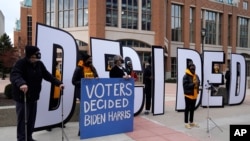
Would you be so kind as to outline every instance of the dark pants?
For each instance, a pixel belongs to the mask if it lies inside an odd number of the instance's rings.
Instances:
[[[194,113],[196,101],[196,98],[195,100],[187,98],[186,96],[185,99],[185,104],[186,108],[185,106],[184,118],[184,122],[187,123],[188,123],[188,120],[191,124],[193,121]]]
[[[20,141],[25,141],[25,109],[25,105],[24,103],[16,102],[16,106],[17,122],[17,140]],[[31,103],[27,103],[27,112],[26,110],[27,116],[27,137],[28,141],[32,141],[32,135],[34,128],[36,116],[37,106],[37,102],[33,102]]]
[[[146,110],[150,110],[151,104],[151,96],[152,98],[151,93],[151,86],[145,86],[145,99],[146,97],[145,102],[146,102],[145,107]]]

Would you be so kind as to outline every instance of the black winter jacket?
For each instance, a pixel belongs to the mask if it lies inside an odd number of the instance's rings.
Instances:
[[[12,91],[13,99],[16,101],[20,102],[24,102],[24,93],[20,90],[20,86],[25,84],[28,86],[27,97],[27,102],[35,102],[39,99],[40,95],[42,79],[46,79],[45,80],[50,82],[57,86],[58,86],[63,83],[61,82],[54,77],[49,73],[44,65],[41,61],[39,61],[34,64],[31,63],[28,58],[25,57],[17,61],[13,68],[12,68],[10,76],[10,80],[12,85]]]
[[[189,95],[193,95],[194,93],[194,86],[195,86],[193,82],[193,76],[190,75],[186,73],[183,78],[183,84],[184,94]],[[196,75],[197,81],[200,83],[199,77]]]
[[[152,82],[150,78],[152,74],[151,69],[152,71],[151,65],[148,65],[145,69],[143,73],[143,84],[145,84],[145,88],[149,90],[151,90],[151,82]]]
[[[79,66],[78,65],[75,69],[72,79],[72,83],[75,87],[75,91],[74,93],[77,99],[78,97],[80,100],[81,91],[81,79],[85,77],[84,76],[83,67]],[[95,79],[97,76],[98,78],[98,74],[95,67],[93,66],[91,66],[91,70],[94,74]]]
[[[112,69],[111,69],[109,74],[110,78],[123,78],[123,76],[125,75],[125,71],[127,73],[125,69],[125,68],[120,69],[116,64]]]

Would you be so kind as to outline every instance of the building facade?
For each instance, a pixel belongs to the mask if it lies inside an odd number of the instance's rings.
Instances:
[[[37,22],[62,29],[72,34],[76,40],[80,50],[89,52],[90,37],[102,38],[110,40],[120,41],[123,46],[128,46],[134,48],[138,53],[142,62],[144,62],[150,54],[152,45],[162,46],[165,50],[165,65],[166,79],[172,78],[176,78],[176,56],[176,52],[178,47],[194,49],[202,53],[202,43],[204,43],[203,50],[223,51],[226,55],[226,63],[220,66],[220,70],[224,72],[229,65],[230,57],[230,53],[236,53],[244,55],[247,61],[247,75],[250,76],[250,24],[250,15],[249,0],[243,0],[239,1],[235,0],[38,0],[33,0],[28,5],[26,0],[21,7],[20,24],[21,22],[20,30],[16,30],[14,34],[14,46],[22,48],[27,44],[35,44],[36,26]],[[206,29],[206,35],[204,39],[201,36],[201,29]]]
[[[1,10],[0,11],[0,36],[2,36],[5,32],[5,18]]]

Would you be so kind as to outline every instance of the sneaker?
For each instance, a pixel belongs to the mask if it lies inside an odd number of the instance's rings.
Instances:
[[[185,128],[190,129],[191,129],[191,128],[190,124],[187,124],[186,122],[185,127]]]
[[[191,123],[189,124],[191,127],[195,127],[199,128],[199,125],[196,123]]]

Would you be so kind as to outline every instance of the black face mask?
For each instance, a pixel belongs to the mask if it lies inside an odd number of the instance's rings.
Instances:
[[[88,61],[84,64],[86,64],[86,66],[90,66],[92,63],[92,61]]]
[[[124,60],[122,59],[120,60],[123,65],[124,61]]]
[[[191,73],[195,74],[193,73],[195,73],[195,69],[190,69]]]
[[[41,59],[41,53],[39,52],[35,54],[35,55],[37,59]]]

